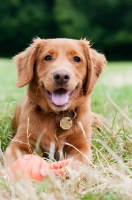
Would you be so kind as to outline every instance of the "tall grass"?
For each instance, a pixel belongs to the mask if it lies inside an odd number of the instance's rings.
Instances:
[[[112,125],[111,127],[104,126],[100,132],[97,127],[93,127],[93,141],[92,145],[93,157],[93,166],[86,167],[82,165],[78,171],[74,171],[67,167],[68,179],[64,177],[56,177],[52,174],[50,174],[49,178],[45,180],[41,183],[37,183],[30,180],[22,180],[12,181],[9,177],[5,179],[0,177],[0,199],[35,200],[43,199],[58,200],[72,200],[76,199],[87,200],[116,200],[120,199],[129,200],[131,199],[132,183],[132,121],[132,106],[131,102],[132,98],[132,94],[131,89],[132,85],[132,81],[131,77],[132,73],[132,63],[128,62],[120,63],[113,62],[115,63],[109,63],[107,68],[102,75],[92,94],[91,100],[92,106],[92,110],[105,116]],[[10,121],[17,103],[21,99],[26,89],[19,89],[15,88],[16,80],[16,70],[11,60],[0,59],[0,64],[0,129],[1,149],[4,150],[8,144],[12,133],[9,127]],[[1,169],[3,169],[2,162],[1,164]]]

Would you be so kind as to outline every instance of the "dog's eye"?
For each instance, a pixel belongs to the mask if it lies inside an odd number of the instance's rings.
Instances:
[[[53,58],[49,55],[48,55],[46,56],[45,56],[44,60],[49,61]]]
[[[78,56],[74,56],[73,59],[75,62],[81,62],[81,60]]]

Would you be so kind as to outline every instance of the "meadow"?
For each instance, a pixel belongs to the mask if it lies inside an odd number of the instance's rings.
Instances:
[[[39,199],[48,200],[46,199],[55,200],[128,200],[132,199],[132,102],[131,104],[132,96],[132,62],[109,62],[107,66],[100,78],[91,96],[91,104],[92,110],[104,116],[108,121],[111,126],[104,125],[104,126],[100,132],[97,127],[93,127],[93,140],[92,144],[93,158],[93,166],[86,167],[82,165],[79,171],[74,171],[67,167],[67,171],[69,178],[65,180],[65,177],[56,177],[52,174],[50,174],[49,178],[45,180],[41,183],[37,183],[30,180],[20,180],[12,181],[7,173],[6,179],[0,177],[0,199],[7,200],[5,199],[20,200],[41,200]],[[10,59],[0,59],[0,122],[1,160],[0,169],[4,169],[2,162],[3,157],[2,150],[3,152],[10,141],[12,132],[10,128],[10,123],[13,113],[18,102],[22,97],[26,91],[26,87],[20,89],[16,88],[17,75],[15,65]]]

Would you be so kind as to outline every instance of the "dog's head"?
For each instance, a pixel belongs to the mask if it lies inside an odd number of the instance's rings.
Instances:
[[[19,54],[13,57],[17,64],[18,74],[18,79],[17,86],[22,87],[27,84],[29,84],[31,90],[32,85],[36,85],[36,89],[39,90],[39,94],[53,111],[60,111],[69,109],[73,109],[77,106],[75,105],[80,99],[89,95],[93,89],[94,86],[105,65],[106,61],[105,56],[99,53],[91,48],[89,43],[87,40],[59,39],[44,39],[37,38],[33,42],[26,50]],[[70,106],[74,104],[74,107]],[[33,93],[36,95],[36,92]]]

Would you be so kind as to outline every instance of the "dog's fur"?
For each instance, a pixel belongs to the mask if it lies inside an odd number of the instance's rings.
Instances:
[[[57,159],[73,157],[78,160],[84,163],[86,155],[90,160],[92,159],[91,150],[91,142],[93,117],[90,108],[90,95],[98,78],[105,66],[106,60],[104,55],[99,53],[90,47],[90,43],[86,39],[82,40],[64,39],[42,39],[38,38],[33,40],[33,43],[24,51],[14,57],[17,66],[18,74],[18,78],[17,87],[22,87],[28,84],[27,93],[26,95],[19,104],[16,110],[13,120],[13,128],[18,130],[7,149],[5,155],[8,163],[11,164],[20,156],[25,154],[32,153],[35,151],[37,145],[44,157],[49,154]],[[59,125],[61,118],[69,115],[73,122],[73,126],[68,130],[63,130]],[[59,79],[61,75],[62,80]]]

